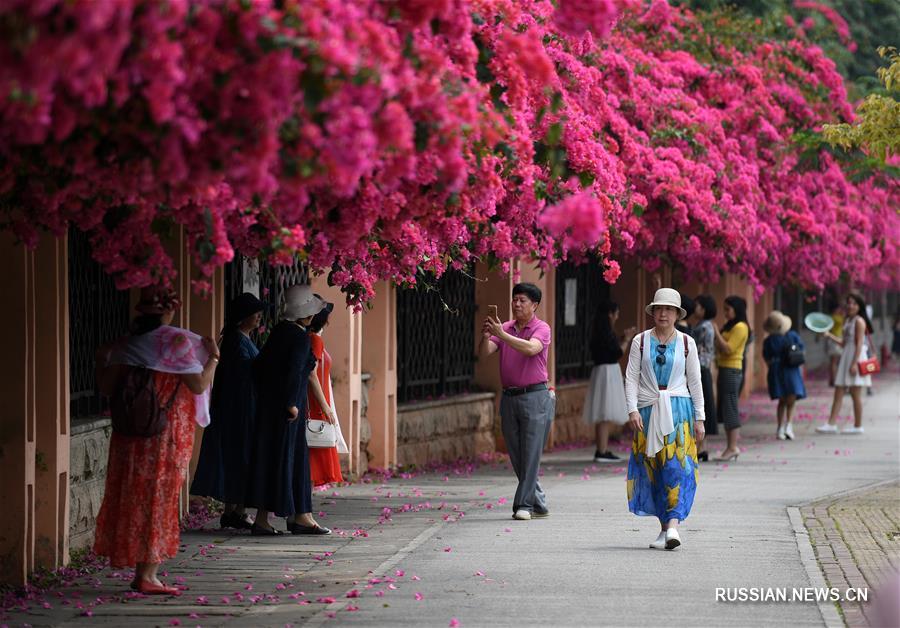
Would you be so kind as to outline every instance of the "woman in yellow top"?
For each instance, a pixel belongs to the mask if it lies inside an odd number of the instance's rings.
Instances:
[[[727,446],[717,459],[721,461],[737,459],[739,453],[738,442],[740,423],[738,401],[743,379],[743,362],[750,331],[746,316],[747,306],[746,300],[737,296],[729,296],[724,301],[724,313],[727,323],[720,329],[715,329],[716,360],[718,368],[717,393],[718,404],[717,409],[718,420],[724,424],[727,436]]]

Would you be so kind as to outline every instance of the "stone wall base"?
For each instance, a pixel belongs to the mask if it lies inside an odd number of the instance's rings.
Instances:
[[[110,419],[106,418],[73,421],[71,427],[70,456],[71,463],[70,502],[70,550],[89,547],[93,544],[96,518],[101,505],[105,487],[109,443],[112,431]]]
[[[408,404],[398,408],[398,461],[400,465],[423,465],[436,462],[447,462],[463,458],[470,458],[495,451],[496,447],[494,436],[494,393],[477,393],[440,400]]]

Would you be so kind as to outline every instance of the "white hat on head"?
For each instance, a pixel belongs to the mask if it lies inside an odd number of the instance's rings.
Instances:
[[[645,310],[648,315],[653,315],[653,308],[656,306],[670,306],[679,310],[679,320],[685,318],[687,314],[686,310],[681,305],[681,296],[678,291],[670,288],[662,288],[656,291],[653,301],[646,306]]]
[[[298,284],[290,287],[285,292],[285,310],[282,319],[294,321],[312,316],[319,313],[326,305],[326,302],[313,293],[311,286],[302,284]]]

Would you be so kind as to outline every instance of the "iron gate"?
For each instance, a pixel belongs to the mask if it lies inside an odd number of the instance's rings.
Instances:
[[[603,301],[610,297],[610,286],[603,278],[601,265],[594,260],[577,266],[569,262],[562,263],[556,269],[556,308],[555,313],[556,377],[559,382],[587,378],[593,365],[590,347],[592,321],[597,307]]]
[[[225,268],[224,278],[226,299],[228,302],[245,291],[255,292],[254,287],[258,290],[257,296],[271,307],[263,313],[260,330],[251,335],[259,347],[265,342],[269,332],[279,319],[279,313],[284,304],[284,291],[295,284],[310,284],[308,267],[295,257],[292,265],[273,265],[264,260],[249,258],[236,254],[233,260]],[[251,275],[258,279],[258,284],[252,280]]]
[[[91,257],[88,236],[79,231],[70,228],[68,236],[68,273],[70,417],[74,419],[100,415],[105,409],[105,402],[96,389],[95,372],[95,353],[98,347],[128,333],[130,309],[129,292],[117,290],[113,280]]]
[[[397,343],[398,402],[408,402],[460,394],[469,391],[474,373],[475,311],[475,281],[463,272],[449,270],[440,278],[410,289],[397,289]]]

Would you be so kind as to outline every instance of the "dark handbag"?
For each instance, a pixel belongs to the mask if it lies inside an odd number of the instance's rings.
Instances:
[[[785,347],[782,360],[785,367],[799,367],[805,363],[805,351],[800,344],[792,342]]]
[[[137,437],[151,437],[163,432],[168,423],[168,414],[172,407],[181,384],[180,379],[166,405],[160,402],[154,384],[154,371],[142,366],[127,366],[110,400],[110,411],[113,431],[126,436]]]

